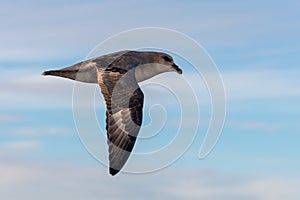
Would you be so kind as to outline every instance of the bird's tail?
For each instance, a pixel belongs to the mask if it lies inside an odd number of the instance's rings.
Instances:
[[[61,77],[68,78],[75,80],[76,78],[75,76],[78,72],[78,70],[48,70],[50,71],[46,71],[41,74],[45,76],[48,75],[53,76],[57,76]]]
[[[43,72],[42,75],[46,75],[55,76],[66,78],[82,82],[93,83],[97,83],[97,70],[95,65],[92,65],[88,63],[82,62],[77,64],[76,64],[69,67],[58,70],[52,70]]]

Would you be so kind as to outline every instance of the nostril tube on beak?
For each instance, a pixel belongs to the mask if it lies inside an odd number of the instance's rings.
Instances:
[[[182,74],[183,73],[182,69],[181,69],[174,63],[173,62],[172,68],[177,71],[178,74]]]

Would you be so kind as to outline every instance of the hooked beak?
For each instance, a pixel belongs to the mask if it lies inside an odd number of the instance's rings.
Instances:
[[[174,63],[173,62],[172,69],[174,69],[178,74],[182,74],[183,73],[182,69],[181,69]]]

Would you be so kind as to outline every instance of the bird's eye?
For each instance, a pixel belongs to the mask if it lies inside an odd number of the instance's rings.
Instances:
[[[173,60],[167,56],[163,56],[163,59],[168,62],[171,62]]]

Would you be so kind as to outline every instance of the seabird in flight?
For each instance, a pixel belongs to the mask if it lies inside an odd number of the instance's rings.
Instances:
[[[120,51],[90,59],[76,64],[69,67],[58,70],[45,71],[42,75],[48,75],[57,76],[70,79],[77,81],[91,83],[98,83],[106,103],[106,119],[107,141],[109,148],[109,171],[111,175],[117,174],[125,164],[132,150],[142,123],[143,93],[139,87],[138,82],[146,80],[154,76],[164,72],[176,72],[182,75],[182,70],[175,64],[172,57],[166,53],[142,51]]]

